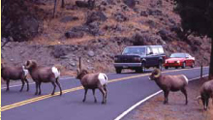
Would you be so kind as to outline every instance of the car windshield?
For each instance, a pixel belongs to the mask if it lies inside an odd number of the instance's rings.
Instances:
[[[183,53],[174,53],[173,55],[172,53],[170,57],[173,58],[185,58],[185,54]]]
[[[145,48],[143,47],[129,47],[125,48],[122,54],[124,55],[131,54],[137,54],[144,55],[145,53]]]

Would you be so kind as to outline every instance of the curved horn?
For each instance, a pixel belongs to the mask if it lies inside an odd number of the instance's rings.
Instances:
[[[199,105],[200,104],[199,101],[201,98],[201,96],[197,96],[199,97],[196,97],[195,101],[196,99]]]
[[[199,97],[196,97],[196,101],[197,100],[201,99],[201,96],[197,96]]]
[[[160,70],[158,69],[154,70],[158,73],[157,74],[153,76],[156,78],[158,78],[161,74]]]
[[[29,68],[29,67],[31,64],[31,60],[27,60],[25,63],[25,67],[28,68]]]

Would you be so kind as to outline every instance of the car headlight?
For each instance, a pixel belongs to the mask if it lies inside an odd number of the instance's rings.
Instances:
[[[181,61],[177,61],[178,65],[180,62]]]
[[[118,61],[118,58],[116,57],[115,56],[114,61]]]

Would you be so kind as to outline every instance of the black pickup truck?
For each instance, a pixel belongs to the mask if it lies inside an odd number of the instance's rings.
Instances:
[[[156,67],[160,69],[162,69],[163,64],[165,61],[166,55],[165,55],[163,47],[160,45],[149,45],[145,46],[129,46],[127,47],[123,50],[122,55],[116,55],[114,58],[114,66],[116,70],[116,73],[121,73],[122,69],[132,69],[137,71],[135,72],[144,72],[145,68]]]

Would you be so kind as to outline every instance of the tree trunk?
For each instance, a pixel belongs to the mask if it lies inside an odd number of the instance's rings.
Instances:
[[[210,60],[209,73],[209,80],[213,79],[213,39],[212,37],[211,48],[211,53]]]
[[[55,14],[57,6],[57,0],[55,0],[54,3],[53,16],[54,19],[55,15]]]

